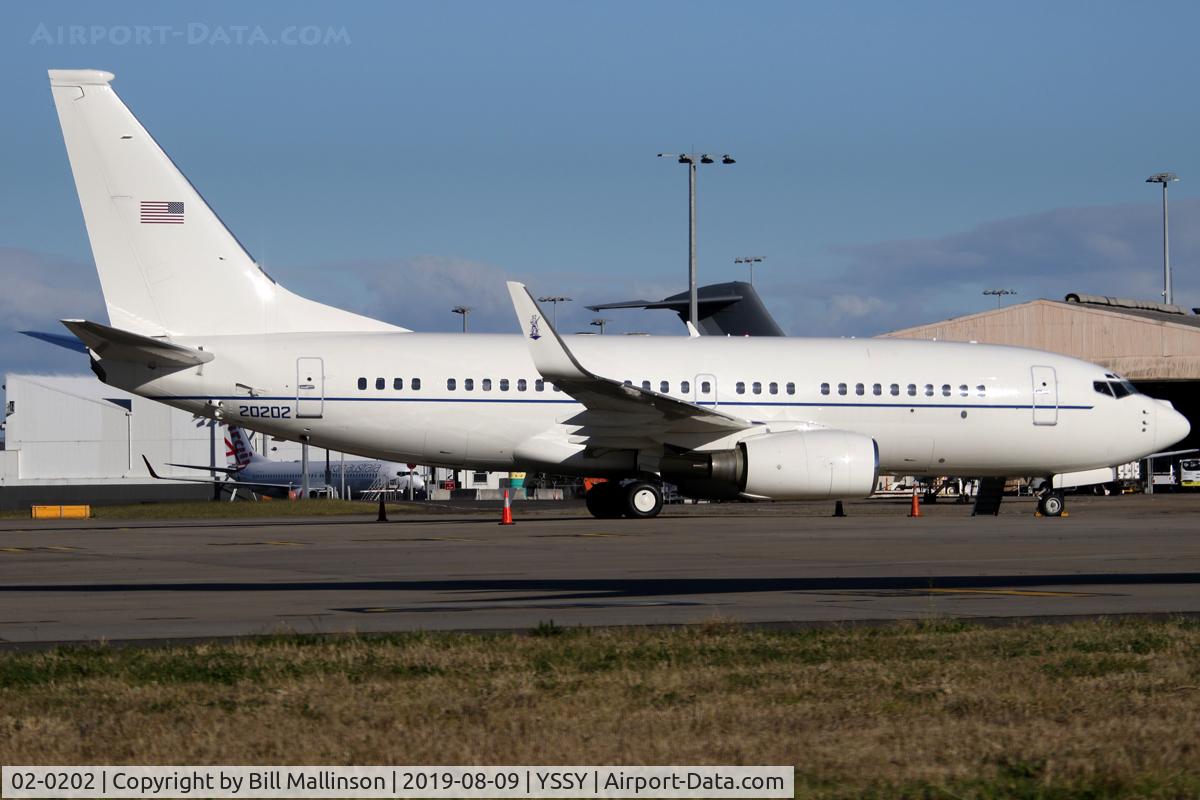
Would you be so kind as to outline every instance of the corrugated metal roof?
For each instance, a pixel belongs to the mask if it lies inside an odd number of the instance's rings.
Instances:
[[[1123,301],[1118,298],[1100,298],[1096,296],[1077,294],[1070,294],[1062,301],[1048,301],[1074,307],[1082,307],[1111,313],[1138,317],[1155,321],[1183,325],[1200,328],[1200,315],[1186,313],[1182,307],[1141,301]],[[1178,311],[1170,311],[1166,309],[1178,309]],[[1075,300],[1069,298],[1080,298]]]

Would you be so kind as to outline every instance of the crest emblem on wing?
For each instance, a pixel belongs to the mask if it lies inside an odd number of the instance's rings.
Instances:
[[[529,338],[533,340],[537,340],[541,338],[540,331],[540,316],[536,314],[531,316],[530,321],[530,325]]]

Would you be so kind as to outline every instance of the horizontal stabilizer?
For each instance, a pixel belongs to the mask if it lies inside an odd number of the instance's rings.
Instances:
[[[62,320],[63,324],[89,349],[102,359],[185,368],[200,365],[210,361],[214,358],[211,353],[175,344],[168,341],[129,332],[98,323],[81,320]]]
[[[87,347],[74,337],[61,334],[35,331],[19,331],[21,334],[53,344],[76,352],[87,353]]]

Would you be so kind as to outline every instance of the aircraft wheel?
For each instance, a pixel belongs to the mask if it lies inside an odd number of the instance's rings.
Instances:
[[[663,498],[662,493],[658,486],[647,482],[636,481],[625,487],[625,502],[624,515],[630,518],[651,518],[657,516],[663,507]]]
[[[594,485],[585,495],[585,501],[587,509],[592,516],[601,519],[612,519],[621,517],[623,509],[623,495],[619,484],[609,481]]]
[[[1060,491],[1053,491],[1045,494],[1039,500],[1038,507],[1043,516],[1052,517],[1060,517],[1065,509],[1065,495]]]

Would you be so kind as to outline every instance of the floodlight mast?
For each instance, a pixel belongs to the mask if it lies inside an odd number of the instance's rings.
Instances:
[[[1168,184],[1179,180],[1176,174],[1169,172],[1163,172],[1152,175],[1146,179],[1146,183],[1158,183],[1162,184],[1163,237],[1164,289],[1163,293],[1164,301],[1167,305],[1173,304],[1173,297],[1169,255],[1168,216]]]
[[[983,291],[982,294],[986,296],[996,296],[997,300],[997,309],[1001,308],[1002,301],[1003,297],[1011,295],[1016,295],[1018,291],[1007,289],[989,289]]]
[[[537,298],[538,302],[546,303],[547,302],[552,303],[552,324],[557,328],[556,312],[558,303],[563,302],[569,302],[573,300],[571,297],[558,295],[560,296],[544,296]]]
[[[735,264],[745,264],[749,266],[749,281],[752,286],[754,282],[754,264],[763,262],[767,258],[764,256],[744,256],[742,257],[737,257],[733,260]]]
[[[698,325],[698,305],[696,251],[696,169],[698,163],[709,165],[716,163],[715,158],[708,153],[657,153],[658,158],[676,158],[677,162],[688,166],[689,182],[689,312],[688,319],[694,326]],[[736,163],[735,159],[728,154],[723,154],[719,162],[724,165],[731,165]]]
[[[460,305],[451,309],[451,312],[462,315],[462,332],[467,334],[468,320],[468,315],[473,309],[470,307]]]

